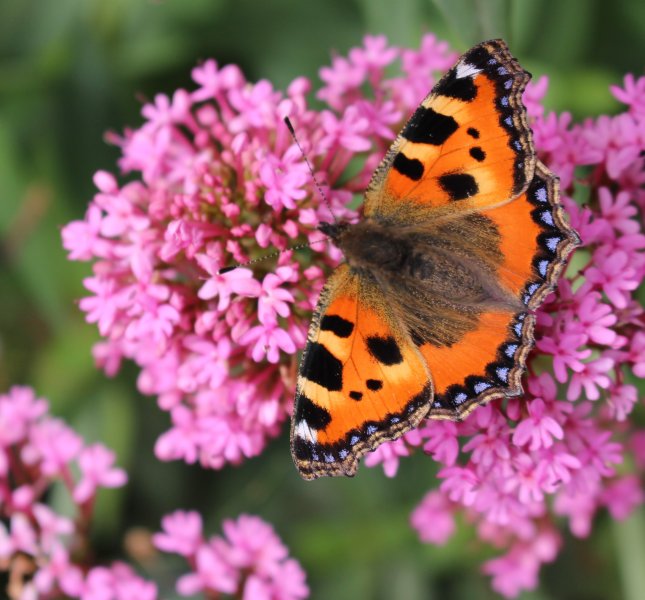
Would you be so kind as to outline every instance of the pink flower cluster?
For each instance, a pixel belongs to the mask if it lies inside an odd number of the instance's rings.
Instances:
[[[638,391],[626,373],[645,378],[645,312],[633,294],[645,277],[645,236],[642,225],[645,208],[645,103],[645,79],[627,75],[624,88],[612,87],[614,96],[629,107],[621,114],[573,124],[570,114],[545,113],[540,103],[549,82],[545,76],[528,87],[525,97],[539,155],[561,178],[563,201],[584,244],[556,292],[538,312],[536,351],[531,354],[525,396],[505,402],[496,401],[475,411],[464,423],[428,422],[398,441],[384,445],[366,459],[367,466],[382,463],[387,476],[395,476],[400,458],[419,447],[441,464],[439,489],[431,491],[412,515],[412,524],[422,540],[441,545],[454,533],[454,513],[463,511],[476,526],[479,537],[506,552],[483,565],[497,592],[509,597],[536,586],[541,564],[554,560],[563,540],[554,522],[566,516],[572,533],[582,538],[590,534],[594,513],[605,507],[614,518],[624,518],[645,499],[642,481],[645,471],[642,458],[634,472],[624,458],[631,450],[643,457],[645,431],[628,419],[638,400]],[[587,204],[582,208],[572,198],[584,196]]]
[[[144,125],[113,139],[122,149],[121,170],[135,179],[122,185],[106,171],[96,174],[97,192],[84,219],[67,225],[62,236],[71,260],[93,260],[93,275],[84,282],[90,294],[79,303],[88,321],[96,323],[104,340],[93,350],[98,363],[111,375],[125,357],[140,366],[139,390],[158,397],[159,406],[170,413],[172,428],[159,439],[155,451],[160,459],[181,459],[216,468],[259,454],[270,437],[276,435],[290,408],[298,350],[304,346],[306,328],[326,269],[339,258],[334,248],[325,248],[314,226],[331,217],[312,184],[306,165],[281,119],[288,114],[337,217],[353,217],[347,206],[353,194],[362,191],[401,124],[456,57],[445,43],[428,34],[417,51],[391,47],[383,36],[366,37],[363,45],[321,69],[323,111],[314,111],[306,105],[310,82],[297,78],[282,95],[266,81],[250,84],[235,66],[219,67],[211,60],[192,71],[196,89],[158,96],[143,108]],[[628,106],[623,113],[574,124],[569,114],[546,113],[541,103],[549,83],[545,76],[530,84],[524,95],[540,156],[562,179],[563,201],[585,245],[575,255],[567,277],[540,310],[524,398],[477,409],[464,423],[430,422],[367,457],[366,465],[383,463],[387,474],[394,477],[399,459],[419,447],[441,464],[439,488],[430,492],[412,517],[422,540],[442,544],[453,532],[455,512],[465,512],[475,525],[479,537],[504,551],[483,566],[497,591],[509,597],[536,585],[540,566],[555,557],[562,541],[554,520],[565,515],[575,536],[588,535],[594,514],[603,507],[620,519],[644,499],[640,481],[645,467],[645,434],[628,419],[639,395],[626,373],[645,377],[644,314],[633,293],[645,277],[645,236],[642,231],[645,133],[645,78],[626,77],[624,88],[612,87],[613,96]],[[216,564],[236,582],[235,566],[218,551],[222,542],[190,545],[194,563]],[[282,250],[277,265],[265,260],[221,274],[220,268],[257,259],[268,247]],[[182,584],[186,590],[210,589],[206,573],[197,568]],[[307,254],[283,250],[302,241],[314,242],[315,266]],[[635,454],[634,468],[615,469],[629,451]]]
[[[63,242],[71,260],[94,261],[92,275],[83,282],[90,294],[79,305],[104,339],[94,347],[94,357],[108,374],[115,374],[123,358],[132,359],[141,369],[138,386],[143,393],[157,396],[160,408],[170,413],[171,428],[159,438],[154,452],[162,460],[181,459],[215,468],[259,454],[270,437],[277,435],[291,408],[298,350],[303,348],[309,321],[323,281],[323,269],[339,260],[338,251],[326,248],[314,226],[333,217],[316,190],[305,162],[282,119],[288,114],[337,218],[353,215],[347,207],[355,192],[361,192],[403,120],[433,84],[433,73],[446,70],[456,56],[431,36],[425,37],[420,51],[401,51],[386,47],[385,37],[366,37],[365,45],[320,72],[327,85],[318,94],[331,108],[317,112],[307,107],[308,80],[297,78],[283,95],[267,81],[250,84],[235,65],[221,68],[211,59],[192,71],[196,89],[176,91],[171,98],[161,94],[143,107],[144,125],[110,138],[122,148],[121,169],[132,180],[121,185],[111,173],[99,171],[94,180],[98,190],[83,220],[72,222],[62,230]],[[313,266],[306,254],[284,250],[276,261],[265,261],[220,274],[222,267],[254,260],[271,248],[281,250],[303,242],[315,242],[311,249],[321,251]],[[384,80],[382,70],[400,55],[404,77]],[[359,154],[364,168],[352,178],[345,177],[348,164]],[[361,89],[368,83],[374,88],[374,98],[364,99]]]
[[[126,563],[116,562],[109,566],[94,566],[88,563],[90,552],[88,536],[97,492],[102,488],[119,487],[126,483],[126,472],[113,466],[114,453],[98,443],[87,447],[79,435],[62,422],[48,415],[48,402],[36,397],[31,388],[15,387],[0,397],[0,555],[0,571],[8,572],[7,597],[23,600],[45,600],[64,597],[85,600],[157,600],[157,585],[138,576]],[[225,538],[214,537],[207,541],[202,540],[201,519],[197,513],[183,513],[179,511],[163,518],[164,532],[154,535],[154,542],[159,549],[185,556],[194,572],[182,577],[177,583],[177,590],[184,595],[221,592],[245,599],[274,600],[299,600],[308,596],[305,575],[298,562],[288,556],[288,551],[268,524],[257,517],[242,515],[235,521],[224,521]],[[75,514],[66,516],[57,513],[46,504],[46,499],[55,486],[61,486],[68,491]]]
[[[0,395],[0,518],[0,570],[9,572],[8,596],[23,600],[57,598],[63,596],[88,600],[128,600],[135,597],[147,600],[156,599],[156,586],[138,577],[127,565],[116,563],[110,567],[84,568],[78,558],[79,550],[84,546],[97,492],[102,488],[121,487],[127,479],[124,471],[113,466],[115,457],[113,452],[100,444],[85,445],[81,437],[64,423],[48,415],[48,402],[37,397],[30,388],[15,386],[6,394]],[[44,501],[55,486],[66,488],[76,514],[67,516],[56,513]]]
[[[275,533],[272,527],[258,517],[243,514],[236,520],[227,520],[223,522],[224,537],[214,536],[207,540],[203,538],[201,516],[195,512],[177,511],[165,517],[162,522],[163,532],[155,535],[152,540],[158,549],[184,556],[191,568],[191,572],[181,577],[177,583],[177,590],[181,595],[190,596],[202,591],[207,597],[217,597],[222,593],[249,600],[297,600],[308,597],[309,593],[305,580],[305,574],[297,561],[289,557],[287,549]]]

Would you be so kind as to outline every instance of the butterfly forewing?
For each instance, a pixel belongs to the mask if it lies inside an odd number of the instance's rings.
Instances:
[[[409,219],[405,204],[414,204],[417,220],[427,215],[424,209],[461,210],[503,204],[523,191],[532,177],[535,160],[531,133],[521,101],[521,95],[530,77],[510,54],[503,40],[494,40],[476,46],[460,58],[457,64],[437,84],[415,112],[394,143],[374,175],[366,194],[365,215],[382,217],[400,214]]]

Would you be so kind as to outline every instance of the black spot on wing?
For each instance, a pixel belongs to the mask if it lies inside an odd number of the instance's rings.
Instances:
[[[363,393],[358,391],[350,391],[349,395],[351,399],[356,400],[354,401],[359,401],[362,399],[363,395]]]
[[[342,388],[342,362],[335,357],[322,345],[316,342],[311,342],[310,346],[307,350],[305,362],[302,371],[302,376],[311,381],[320,385],[330,391],[340,391]]]
[[[471,127],[467,129],[467,134],[474,138],[474,139],[478,139],[480,136],[480,131],[475,128]]]
[[[486,155],[482,148],[476,146],[472,148],[471,148],[469,152],[472,158],[473,158],[479,162],[481,162],[485,159]]]
[[[450,196],[451,200],[460,200],[476,195],[479,189],[476,180],[472,175],[464,173],[442,175],[438,178],[440,187]]]
[[[367,337],[367,344],[370,354],[378,361],[385,365],[389,365],[400,364],[403,360],[399,347],[395,339],[390,336],[386,338],[375,336]]]
[[[420,106],[412,116],[402,132],[402,136],[406,139],[412,142],[436,145],[441,145],[458,129],[458,125],[456,121],[453,117],[438,113],[432,109]]]
[[[323,430],[331,421],[331,415],[326,409],[314,403],[304,394],[301,393],[296,396],[296,413],[295,418],[296,422],[305,421],[310,428],[317,430]]]
[[[422,163],[417,159],[410,159],[401,152],[399,152],[395,157],[393,163],[393,168],[401,174],[414,181],[417,181],[421,179],[424,171]]]
[[[477,94],[477,88],[472,77],[468,77],[456,78],[456,68],[452,68],[448,73],[437,85],[434,89],[433,92],[449,97],[469,102],[473,100]]]
[[[351,322],[337,315],[325,315],[321,321],[320,329],[324,331],[330,331],[340,338],[346,338],[350,336],[353,330],[354,326]]]
[[[479,45],[472,48],[461,57],[460,62],[469,64],[477,68],[484,67],[488,62],[491,56],[490,52],[482,45]]]
[[[372,391],[376,391],[380,390],[383,386],[383,382],[381,380],[371,379],[367,379],[366,384],[367,388]]]

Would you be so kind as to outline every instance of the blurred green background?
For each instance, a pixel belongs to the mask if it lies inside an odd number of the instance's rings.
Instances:
[[[153,458],[153,442],[169,423],[152,400],[136,393],[136,369],[129,365],[112,381],[96,370],[89,351],[97,336],[94,326],[86,325],[74,302],[84,294],[80,280],[90,272],[90,265],[67,262],[60,241],[60,226],[82,216],[93,193],[92,174],[98,169],[116,170],[117,150],[104,142],[104,132],[140,124],[141,101],[190,85],[190,70],[197,62],[210,57],[239,64],[250,79],[269,78],[279,88],[303,73],[318,85],[317,70],[336,52],[344,54],[367,33],[385,33],[396,45],[415,46],[424,32],[431,30],[461,52],[482,39],[503,36],[513,52],[534,75],[548,74],[552,83],[545,103],[549,109],[572,111],[577,118],[621,110],[607,89],[629,71],[642,74],[645,45],[645,3],[641,0],[435,0],[308,0],[1,0],[0,11],[0,390],[17,383],[29,384],[51,401],[53,413],[64,417],[89,440],[100,440],[115,449],[132,482],[125,489],[102,493],[93,537],[101,560],[127,556],[123,540],[134,527],[157,531],[161,516],[178,508],[202,510],[209,534],[219,532],[221,518],[249,511],[270,520],[307,572],[313,599],[475,599],[496,597],[477,568],[492,552],[476,540],[471,529],[464,526],[446,548],[421,545],[408,525],[409,513],[435,481],[432,461],[420,455],[403,462],[398,478],[387,480],[380,469],[362,469],[354,480],[301,481],[289,459],[287,428],[259,459],[216,473],[178,463],[162,464]],[[645,599],[643,575],[645,525],[641,514],[620,525],[601,515],[591,540],[568,540],[557,562],[544,568],[539,590],[522,596],[526,599]],[[150,561],[138,566],[158,581],[163,597],[174,598],[173,582],[185,566],[179,561]]]

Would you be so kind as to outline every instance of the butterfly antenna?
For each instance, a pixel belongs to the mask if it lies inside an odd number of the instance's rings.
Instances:
[[[313,168],[308,158],[298,140],[293,126],[288,116],[284,116],[284,121],[294,141],[301,153],[310,172],[318,191],[329,211],[335,223],[338,223],[337,219],[332,209],[329,201],[318,181],[315,176]]]
[[[221,275],[229,272],[237,268],[251,265],[280,255],[282,252],[294,250],[295,251],[307,248],[315,244],[328,241],[329,237],[322,238],[322,239],[287,247],[282,251],[276,251],[272,253],[243,262],[221,268],[217,273]],[[285,115],[284,121],[295,143],[300,151],[311,174],[314,182],[318,191],[334,220],[337,224],[337,219],[332,209],[329,201],[318,181],[315,176],[313,168],[297,138],[294,128],[289,118]]]
[[[219,269],[218,274],[221,275],[230,272],[237,268],[248,266],[272,258],[276,257],[286,251],[295,251],[307,248],[315,244],[325,242],[330,240],[329,236],[320,239],[287,247],[283,250],[279,250],[250,260],[225,267]]]

